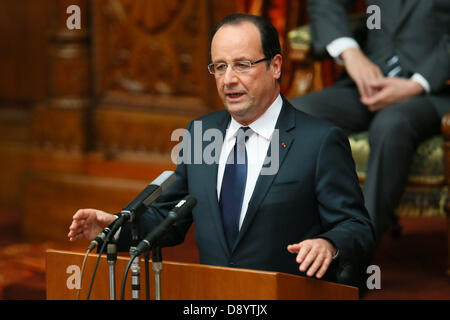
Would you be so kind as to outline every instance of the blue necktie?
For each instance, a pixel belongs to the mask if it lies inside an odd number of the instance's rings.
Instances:
[[[398,56],[394,53],[386,60],[387,69],[388,67],[387,73],[387,77],[403,77],[403,70],[401,65],[400,64]]]
[[[247,159],[245,143],[249,135],[245,133],[250,127],[242,127],[238,129],[235,146],[231,151],[228,157],[223,177],[219,203],[222,213],[222,217],[225,234],[229,248],[232,248],[239,232],[239,222],[243,199],[244,195],[247,176]]]

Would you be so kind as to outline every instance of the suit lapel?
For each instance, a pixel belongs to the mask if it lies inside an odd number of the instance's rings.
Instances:
[[[274,134],[268,152],[273,148],[279,155],[278,159],[279,163],[278,168],[281,166],[294,140],[294,139],[288,131],[295,127],[294,108],[283,98],[283,106],[276,124],[275,129],[278,130],[279,138]],[[260,174],[256,184],[251,198],[249,202],[247,211],[237,239],[233,248],[233,251],[242,239],[255,216],[259,207],[271,186],[277,173],[269,175],[262,175]],[[275,147],[271,146],[275,143]]]
[[[205,172],[205,182],[204,180],[205,191],[207,195],[211,210],[210,214],[211,214],[220,242],[225,252],[229,253],[229,249],[226,240],[223,227],[220,207],[219,206],[217,194],[217,183],[218,165],[218,161],[214,161],[214,164],[207,164],[203,165]],[[228,112],[226,112],[224,117],[218,121],[219,122],[214,125],[210,127],[215,128],[222,132],[222,137],[224,140],[225,136],[227,127],[230,120],[230,116]],[[202,150],[205,150],[206,145],[210,142],[203,142],[203,146]]]

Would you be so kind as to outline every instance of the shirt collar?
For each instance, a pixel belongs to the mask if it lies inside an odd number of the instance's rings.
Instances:
[[[282,107],[283,102],[280,94],[278,96],[268,109],[257,119],[248,126],[254,131],[254,132],[263,137],[267,140],[270,140],[272,135]],[[231,121],[227,130],[226,135],[226,140],[235,138],[238,130],[242,125],[235,120],[235,119],[231,117]]]

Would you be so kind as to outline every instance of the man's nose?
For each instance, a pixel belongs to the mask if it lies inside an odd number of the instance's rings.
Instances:
[[[228,65],[226,70],[224,74],[223,75],[224,84],[230,84],[235,83],[238,81],[238,77],[237,76],[236,71],[234,71],[231,65],[232,64]]]

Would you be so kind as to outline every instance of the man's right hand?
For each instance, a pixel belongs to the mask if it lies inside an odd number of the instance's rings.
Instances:
[[[362,99],[367,98],[371,96],[378,91],[372,86],[373,81],[378,79],[385,78],[380,68],[375,64],[369,60],[359,48],[353,48],[353,47],[344,50],[341,54],[341,58],[343,59],[346,70],[349,76],[353,79],[357,86],[359,92]]]
[[[80,209],[74,214],[72,223],[69,228],[68,236],[70,241],[73,241],[85,238],[85,239],[92,240],[101,232],[114,221],[117,217],[111,214],[100,210],[92,209]]]

